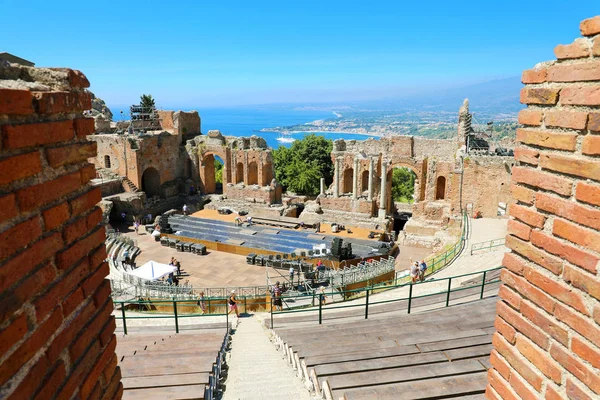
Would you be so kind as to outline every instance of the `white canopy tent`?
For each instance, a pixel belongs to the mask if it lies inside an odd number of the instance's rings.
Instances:
[[[132,271],[128,271],[127,273],[134,276],[148,280],[157,280],[177,270],[175,266],[155,262],[151,260],[144,264],[138,268]]]

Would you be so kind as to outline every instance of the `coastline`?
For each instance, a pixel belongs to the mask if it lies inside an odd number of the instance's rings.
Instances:
[[[290,130],[270,128],[264,128],[257,131],[260,132],[266,132],[286,134],[305,133],[325,134],[329,133],[350,134],[366,136],[371,137],[384,137],[385,135],[378,133],[370,133],[348,130],[322,130],[324,129],[318,130]]]

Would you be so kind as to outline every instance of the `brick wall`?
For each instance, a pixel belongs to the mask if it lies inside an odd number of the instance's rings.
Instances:
[[[87,184],[95,175],[94,167],[86,160],[96,155],[96,144],[86,141],[86,135],[94,133],[94,119],[83,118],[83,111],[91,108],[90,94],[83,88],[90,86],[85,76],[77,71],[65,69],[48,69],[1,65],[0,74],[0,399],[50,398],[110,399],[121,397],[120,371],[117,366],[115,328],[109,281],[104,279],[107,274],[104,227],[98,226],[103,214],[96,204],[100,199],[100,190]]]
[[[487,392],[488,398],[596,399],[600,397],[600,141],[600,16],[582,22],[580,27],[583,37],[568,45],[560,45],[554,48],[558,61],[541,64],[523,73],[521,101],[529,106],[519,114],[519,122],[525,126],[517,131],[519,146],[514,153],[517,164],[512,173],[512,193],[518,203],[510,207],[507,242],[512,251],[505,256],[500,297],[497,307],[496,329]]]

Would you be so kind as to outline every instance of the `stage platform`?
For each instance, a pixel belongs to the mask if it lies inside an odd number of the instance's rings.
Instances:
[[[330,250],[332,240],[336,236],[317,233],[312,230],[294,230],[255,225],[247,227],[243,226],[237,226],[233,223],[223,221],[187,216],[176,215],[169,217],[169,222],[177,237],[184,241],[188,238],[199,240],[226,244],[277,253],[288,253],[312,250],[313,246],[324,245]],[[344,243],[351,242],[354,255],[359,258],[364,258],[382,254],[377,252],[380,242],[369,240],[344,238]]]

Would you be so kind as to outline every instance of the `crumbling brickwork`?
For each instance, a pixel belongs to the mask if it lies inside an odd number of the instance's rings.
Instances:
[[[91,108],[88,79],[80,72],[67,69],[46,69],[0,64],[0,398],[13,399],[46,398],[112,399],[121,397],[120,371],[117,365],[115,327],[109,281],[105,279],[109,266],[105,263],[104,228],[99,225],[103,213],[96,205],[101,196],[99,188],[92,189],[88,183],[95,175],[94,167],[86,160],[96,155],[96,145],[85,138],[94,132],[94,119],[83,117],[83,111]]]
[[[581,22],[580,29],[584,37],[569,45],[559,45],[555,50],[558,61],[541,64],[523,73],[522,81],[526,85],[521,92],[521,101],[529,106],[518,117],[525,126],[516,133],[519,146],[515,152],[517,164],[512,173],[512,192],[518,203],[511,207],[506,242],[512,253],[506,253],[496,319],[489,382],[486,393],[488,398],[596,399],[600,397],[600,157],[600,57],[600,16]]]

